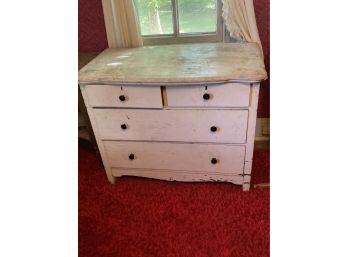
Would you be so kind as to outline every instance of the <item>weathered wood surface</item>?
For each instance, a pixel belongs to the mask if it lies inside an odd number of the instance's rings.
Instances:
[[[122,169],[112,168],[112,172],[113,176],[117,177],[126,176],[133,176],[151,178],[165,180],[169,181],[192,182],[227,182],[239,185],[243,184],[243,176],[241,175],[214,174],[205,172],[197,173],[187,171],[183,172],[168,170],[157,170],[135,169]]]
[[[104,84],[138,84],[149,85],[154,84],[171,85],[186,84],[233,81],[238,82],[256,82],[266,79],[267,75],[259,48],[256,43],[206,43],[202,44],[186,44],[155,46],[149,46],[136,48],[122,49],[107,49],[98,56],[83,68],[79,71],[79,84],[85,84],[97,83]]]

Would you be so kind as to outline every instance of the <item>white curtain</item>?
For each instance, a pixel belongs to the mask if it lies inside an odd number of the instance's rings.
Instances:
[[[259,44],[262,55],[263,55],[263,51],[257,27],[254,9],[253,0],[222,0],[223,5],[222,12],[223,18],[224,18],[227,30],[230,32],[230,36],[238,40],[243,41],[250,42],[254,42]]]
[[[119,48],[137,47],[143,45],[139,21],[134,2],[133,0],[103,0],[103,9],[106,28],[108,42],[109,48],[114,48],[121,47]]]

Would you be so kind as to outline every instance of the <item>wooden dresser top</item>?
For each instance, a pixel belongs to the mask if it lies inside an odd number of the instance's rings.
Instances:
[[[202,44],[186,44],[155,46],[148,46],[136,48],[129,48],[107,49],[99,55],[79,71],[79,84],[137,84],[152,85],[156,84],[167,85],[206,83],[218,83],[230,81],[241,82],[258,82],[267,78],[267,75],[258,45],[255,43],[206,43]]]

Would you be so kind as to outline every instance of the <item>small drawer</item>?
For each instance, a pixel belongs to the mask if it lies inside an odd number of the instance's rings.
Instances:
[[[128,140],[137,141],[146,140],[150,141],[193,142],[230,143],[245,143],[247,127],[248,110],[174,110],[149,110],[105,109],[94,109],[93,112],[96,120],[101,139],[106,140]]]
[[[161,88],[158,86],[127,86],[105,85],[86,85],[85,88],[85,92],[87,96],[89,106],[94,107],[107,107],[146,108],[163,108],[162,101]]]
[[[244,167],[245,146],[229,145],[197,144],[164,143],[146,142],[128,142],[104,141],[105,150],[110,166],[115,168],[143,169],[189,171],[200,171],[230,174],[242,174]]]
[[[248,107],[249,105],[250,84],[246,83],[224,83],[226,84],[214,85],[210,85],[204,86],[200,85],[188,86],[167,86],[166,89],[167,103],[169,107]]]

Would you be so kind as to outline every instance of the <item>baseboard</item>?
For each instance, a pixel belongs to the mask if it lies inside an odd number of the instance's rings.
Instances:
[[[257,118],[256,125],[255,137],[255,141],[269,141],[270,139],[270,118]]]

